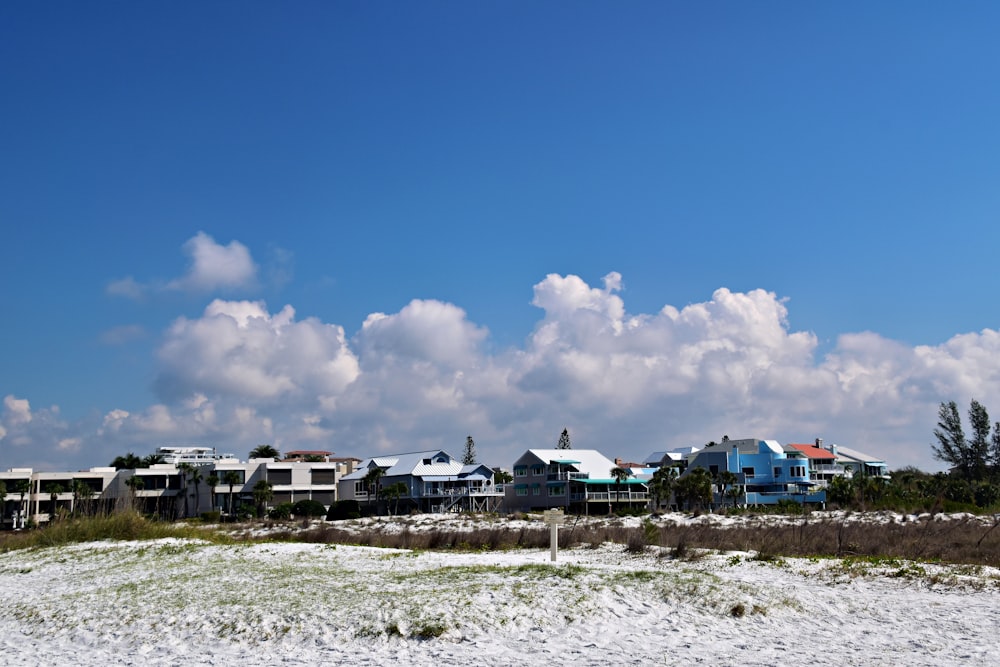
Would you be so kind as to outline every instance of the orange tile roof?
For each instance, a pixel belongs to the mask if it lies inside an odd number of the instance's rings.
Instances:
[[[806,455],[807,458],[812,459],[820,459],[827,460],[836,458],[835,454],[829,450],[818,447],[812,444],[791,444],[790,446]]]

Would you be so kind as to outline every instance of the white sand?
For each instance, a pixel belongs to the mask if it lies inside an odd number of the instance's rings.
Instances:
[[[1000,572],[989,568],[897,564],[846,566],[838,559],[755,562],[746,554],[713,555],[694,561],[626,554],[620,544],[561,551],[558,564],[550,565],[548,550],[465,553],[422,552],[304,544],[225,546],[165,540],[155,542],[101,543],[0,554],[0,660],[4,665],[121,664],[164,665],[320,665],[324,664],[509,665],[705,664],[710,665],[896,665],[999,664],[1000,648],[994,635],[1000,623]]]

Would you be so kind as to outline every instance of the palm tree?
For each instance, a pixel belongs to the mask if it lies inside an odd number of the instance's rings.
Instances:
[[[151,454],[146,456],[141,459],[141,467],[148,468],[155,464],[161,464],[165,461],[163,455],[159,454]]]
[[[207,476],[206,481],[210,488],[210,500],[212,508],[212,512],[216,510],[216,487],[219,485],[220,481],[219,475],[214,471]]]
[[[58,495],[64,492],[65,490],[64,486],[59,483],[53,483],[49,485],[50,507],[50,523],[56,520],[56,506]]]
[[[133,453],[129,452],[123,456],[118,456],[111,462],[111,466],[118,470],[127,469],[136,469],[142,467],[142,459]]]
[[[229,488],[228,505],[228,513],[232,518],[233,508],[233,489],[236,484],[242,484],[243,482],[238,472],[234,470],[229,470],[224,473],[222,479],[223,483],[228,484]]]
[[[189,463],[183,462],[176,465],[176,467],[182,478],[181,485],[184,505],[183,516],[184,518],[188,517],[188,495],[186,487],[189,485],[189,476],[194,467]]]
[[[137,505],[137,493],[144,488],[144,481],[142,477],[134,475],[133,476],[125,480],[125,485],[129,487],[132,508],[135,509]]]
[[[257,507],[257,517],[263,516],[268,502],[273,499],[273,488],[271,483],[266,480],[260,480],[253,486],[253,496],[255,504]]]
[[[200,484],[203,479],[203,474],[199,468],[192,466],[188,473],[188,483],[194,486],[195,496],[195,502],[196,506],[195,515],[200,515]]]
[[[370,508],[373,494],[376,500],[378,499],[379,491],[379,483],[381,479],[385,474],[385,470],[378,466],[373,465],[366,474],[364,478],[368,492],[368,503]]]
[[[406,483],[401,481],[390,485],[382,489],[382,495],[388,500],[386,501],[392,500],[394,504],[392,514],[398,514],[398,501],[401,496],[407,494],[408,490]]]
[[[718,475],[718,484],[720,488],[720,495],[724,498],[731,495],[730,492],[737,482],[738,478],[734,472],[727,470],[723,470]],[[735,507],[735,495],[733,495],[734,505]]]
[[[619,497],[622,483],[631,476],[631,472],[626,468],[619,466],[615,466],[610,471],[611,477],[615,480],[616,490],[616,501]],[[611,514],[611,506],[610,493],[609,496],[609,514]]]
[[[678,479],[676,488],[679,497],[687,500],[688,510],[693,509],[696,504],[700,506],[712,501],[712,478],[708,470],[699,467],[691,469],[683,476]]]
[[[671,465],[663,464],[656,471],[653,475],[651,482],[650,489],[654,502],[654,509],[658,510],[662,501],[665,500],[669,501],[676,485],[678,474],[677,468]]]
[[[21,521],[21,525],[23,528],[24,521],[24,517],[26,513],[24,500],[26,495],[30,489],[30,481],[26,479],[17,479],[12,486],[12,491],[19,494],[19,506],[18,515]]]
[[[72,482],[71,488],[73,496],[72,509],[74,516],[78,515],[81,511],[81,506],[85,501],[89,501],[93,493],[93,489],[88,484],[81,480],[77,479]]]
[[[266,458],[276,460],[280,457],[280,452],[270,444],[260,444],[249,452],[249,458],[254,459]]]

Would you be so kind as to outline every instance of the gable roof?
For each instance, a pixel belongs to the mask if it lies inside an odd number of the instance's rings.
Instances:
[[[363,479],[371,468],[376,466],[384,469],[384,476],[389,477],[409,475],[421,477],[432,476],[442,476],[457,477],[474,473],[486,465],[480,464],[466,466],[443,450],[428,450],[395,455],[374,457],[367,459],[352,473],[341,478],[345,480],[352,480]]]

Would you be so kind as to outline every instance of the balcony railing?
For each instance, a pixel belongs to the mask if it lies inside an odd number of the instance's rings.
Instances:
[[[576,472],[572,471],[560,471],[562,472],[548,473],[547,478],[548,481],[566,481],[582,479],[589,479],[589,473]]]
[[[423,497],[445,497],[466,496],[470,495],[481,496],[503,495],[503,491],[491,486],[492,487],[463,487],[441,488],[434,489],[425,487]]]
[[[584,494],[572,494],[580,499],[589,502],[595,502],[599,501],[608,502],[631,502],[648,501],[650,497],[648,492],[588,492]]]

